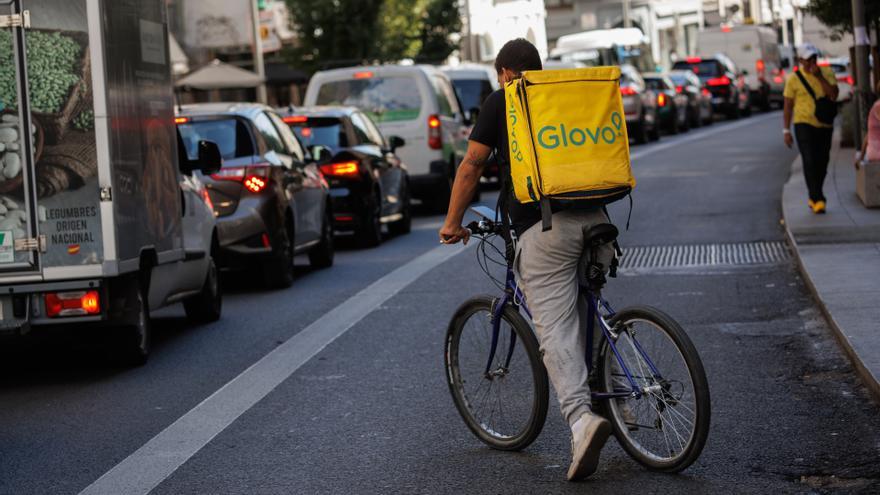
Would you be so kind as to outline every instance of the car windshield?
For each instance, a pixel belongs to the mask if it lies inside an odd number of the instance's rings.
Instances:
[[[348,146],[346,135],[340,119],[327,117],[309,117],[306,122],[297,122],[288,124],[300,140],[305,147],[320,145],[335,150]]]
[[[662,79],[650,78],[645,78],[646,85],[649,89],[656,90],[663,90],[668,89],[664,83]]]
[[[672,81],[678,86],[681,86],[689,84],[690,82],[687,77],[683,74],[670,74],[669,76]]]
[[[464,109],[468,111],[473,108],[480,108],[483,102],[493,91],[491,83],[488,79],[453,79],[452,83]]]
[[[716,60],[703,60],[699,62],[687,62],[679,61],[674,64],[673,68],[679,70],[691,70],[702,78],[710,78],[722,75],[721,65]]]
[[[316,101],[316,105],[354,106],[359,108],[370,116],[377,123],[396,121],[413,120],[419,116],[421,108],[421,97],[416,81],[413,77],[366,77],[358,79],[335,81],[328,81],[321,86]]]
[[[223,118],[223,119],[181,123],[178,126],[188,157],[193,160],[198,158],[198,142],[202,140],[214,141],[219,148],[221,155],[225,160],[253,155],[253,146],[247,130],[243,123],[234,118]]]

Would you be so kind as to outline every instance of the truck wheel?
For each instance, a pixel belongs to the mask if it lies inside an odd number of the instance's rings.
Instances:
[[[308,254],[311,266],[315,268],[327,268],[333,266],[334,256],[334,243],[332,221],[329,215],[330,210],[328,205],[327,213],[322,229],[321,239],[318,245],[311,249]]]
[[[268,287],[280,289],[289,287],[293,284],[294,278],[294,256],[293,233],[289,227],[282,229],[279,235],[280,239],[273,252],[270,259],[262,265],[264,282]]]
[[[222,292],[220,286],[220,281],[219,272],[212,257],[209,264],[205,280],[202,289],[200,293],[184,300],[183,303],[186,315],[189,320],[195,323],[208,323],[216,321],[220,319],[222,311]]]
[[[121,343],[119,356],[123,364],[130,366],[140,366],[146,363],[149,355],[151,342],[151,327],[146,285],[139,280],[133,280],[131,292],[132,296],[129,309],[129,319],[120,330]]]

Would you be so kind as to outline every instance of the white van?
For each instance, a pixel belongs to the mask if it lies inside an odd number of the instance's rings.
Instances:
[[[734,62],[738,71],[743,75],[750,94],[750,103],[764,109],[769,109],[771,105],[782,105],[784,80],[781,76],[782,64],[776,33],[773,29],[763,26],[743,25],[741,26],[724,26],[698,32],[697,41],[697,55],[708,57],[718,53],[723,53]]]
[[[413,196],[430,205],[433,209],[446,211],[455,170],[463,157],[467,146],[467,120],[449,78],[435,67],[422,65],[388,65],[345,68],[318,72],[311,79],[304,100],[304,106],[332,105],[358,107],[370,116],[385,136],[401,136],[407,144],[396,152],[408,168]]]

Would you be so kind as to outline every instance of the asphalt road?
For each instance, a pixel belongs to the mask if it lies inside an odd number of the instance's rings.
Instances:
[[[177,308],[155,314],[156,344],[149,364],[138,369],[119,369],[106,364],[101,347],[72,335],[44,335],[0,348],[0,493],[77,493],[89,487],[124,493],[133,486],[153,488],[154,493],[576,493],[786,493],[838,491],[880,492],[880,415],[835,342],[791,261],[730,267],[686,267],[632,271],[612,281],[605,294],[619,306],[641,303],[661,307],[681,322],[692,337],[706,366],[712,392],[713,420],[708,445],[699,461],[679,476],[650,473],[629,459],[613,441],[606,447],[599,472],[589,482],[574,484],[563,481],[569,453],[568,434],[554,402],[541,438],[522,453],[501,453],[486,448],[467,431],[449,398],[442,364],[443,338],[448,318],[468,295],[494,291],[477,267],[473,248],[438,247],[436,232],[442,217],[421,216],[412,233],[369,250],[343,249],[332,269],[314,272],[304,266],[292,289],[266,292],[245,273],[227,279],[223,320],[211,325],[191,327]],[[713,245],[782,240],[780,196],[794,153],[781,146],[779,112],[706,128],[633,149],[637,181],[630,230],[621,235],[623,246]],[[612,217],[622,227],[628,204],[613,206]],[[286,358],[302,365],[284,367]]]

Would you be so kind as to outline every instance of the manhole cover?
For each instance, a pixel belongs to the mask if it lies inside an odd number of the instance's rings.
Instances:
[[[787,261],[790,257],[786,244],[780,241],[773,242],[761,242],[714,244],[686,245],[645,246],[631,247],[624,249],[620,264],[623,269],[664,268],[691,268],[775,264]]]

